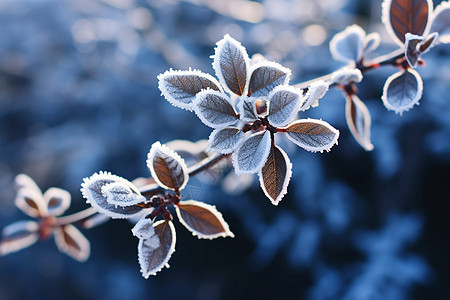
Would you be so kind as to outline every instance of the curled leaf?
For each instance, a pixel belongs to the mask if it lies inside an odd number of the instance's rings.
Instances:
[[[114,183],[107,184],[102,187],[102,193],[107,199],[108,203],[118,206],[126,207],[147,201],[145,197],[141,195],[137,188],[130,182],[124,183],[126,182],[112,182]]]
[[[28,247],[38,241],[39,237],[38,230],[39,232],[39,226],[37,222],[31,221],[18,221],[7,226],[3,228],[0,244],[0,256],[6,255],[23,249]]]
[[[197,70],[177,71],[170,70],[158,76],[158,86],[165,98],[174,106],[190,110],[192,110],[192,103],[195,98],[196,94],[203,90],[209,89],[217,91],[221,91],[220,85],[215,78],[208,74],[203,73]]]
[[[418,46],[417,45],[419,52],[420,50],[421,54],[427,53],[435,44],[439,36],[437,32],[435,32],[430,34],[420,42]]]
[[[183,159],[175,152],[164,145],[161,145],[158,141],[152,145],[152,146],[148,154],[147,165],[151,172],[153,179],[162,187],[166,189],[176,190],[181,191],[186,185],[189,178],[187,167]]]
[[[278,205],[279,203],[287,192],[287,188],[292,174],[292,165],[286,153],[280,148],[278,146],[272,145],[270,153],[264,166],[259,173],[259,179],[262,189],[267,197],[269,198],[273,205]]]
[[[64,226],[55,228],[54,232],[55,238],[55,242],[59,251],[63,252],[71,257],[76,260],[82,262],[86,261],[90,255],[90,243],[80,231],[74,226],[69,224]]]
[[[239,42],[232,38],[227,33],[223,39],[218,42],[215,51],[213,65],[220,82],[225,88],[229,92],[239,96],[243,95],[246,88],[250,61],[247,53],[244,47]]]
[[[98,172],[89,177],[84,178],[81,190],[84,198],[99,212],[113,218],[118,218],[120,219],[133,217],[139,214],[143,208],[135,205],[124,207],[109,203],[107,197],[103,194],[102,189],[104,186],[115,182],[119,182],[131,187],[131,183],[123,178],[112,174],[108,172]]]
[[[143,218],[141,218],[132,229],[132,231],[133,235],[140,239],[148,239],[147,244],[149,245],[153,245],[154,249],[158,248],[160,246],[160,242],[158,237],[153,226],[153,223],[151,219]]]
[[[193,107],[197,115],[205,125],[213,128],[217,128],[232,125],[236,122],[239,117],[231,104],[230,98],[226,95],[222,93],[215,91],[210,90],[206,90],[197,94],[197,96],[193,104]]]
[[[164,267],[164,266],[169,267],[168,262],[175,249],[176,237],[175,229],[171,221],[162,220],[155,223],[154,224],[155,233],[159,240],[159,245],[154,238],[146,239],[140,239],[138,247],[138,258],[141,269],[142,276],[147,279],[150,275],[154,275]]]
[[[267,131],[253,134],[245,140],[240,145],[235,151],[232,156],[233,160],[233,164],[235,169],[236,174],[249,174],[258,172],[264,165],[268,156],[270,151],[271,143],[270,133]]]
[[[47,189],[43,196],[47,203],[48,211],[49,216],[58,216],[64,213],[70,206],[71,201],[71,197],[70,193],[65,190],[58,188],[52,188]]]
[[[269,106],[267,119],[268,119],[271,125],[275,126],[280,127],[284,126],[290,122],[297,113],[300,105],[300,100],[302,97],[301,91],[291,86],[277,86],[269,95]]]
[[[436,8],[433,13],[432,21],[429,32],[432,33],[436,32],[439,36],[438,40],[442,43],[450,43],[450,1],[442,1]]]
[[[310,84],[310,85],[306,94],[303,99],[303,103],[301,104],[300,109],[301,111],[305,111],[311,107],[316,107],[319,105],[318,102],[327,92],[329,88],[329,83],[325,81],[321,80],[317,80]]]
[[[243,132],[237,128],[231,127],[224,128],[219,128],[214,130],[211,134],[209,138],[208,146],[208,150],[224,154],[228,154],[234,151],[239,145],[244,136],[244,132]]]
[[[253,122],[257,120],[259,118],[257,112],[254,98],[245,97],[241,97],[239,102],[238,104],[238,108],[240,115],[240,120],[244,121],[245,122]]]
[[[410,109],[415,105],[418,104],[421,97],[422,96],[423,86],[422,80],[419,74],[415,70],[409,69],[395,73],[388,78],[384,86],[382,98],[384,104],[388,110],[392,110],[400,114]]]
[[[334,36],[330,42],[330,51],[334,59],[345,62],[358,62],[362,58],[363,52],[363,45],[366,34],[364,30],[360,26],[356,25],[352,25],[347,27],[344,31],[338,33]]]
[[[431,13],[433,8],[433,4],[431,0],[385,0],[382,4],[382,20],[393,39],[396,43],[403,47],[405,40],[405,36],[408,32],[419,36],[424,34]]]
[[[208,239],[213,239],[219,237],[234,237],[234,234],[230,230],[228,225],[223,218],[222,214],[213,206],[194,200],[189,200],[185,201],[181,201],[176,207],[176,211],[180,221],[186,228],[199,238]]]
[[[410,33],[407,33],[405,37],[406,41],[405,42],[405,56],[408,63],[412,68],[416,68],[418,63],[419,58],[421,53],[418,49],[418,44],[425,39],[421,36],[414,35]]]
[[[362,80],[363,76],[360,70],[358,69],[354,69],[345,67],[332,73],[331,78],[331,83],[333,83],[341,85],[346,85],[353,82],[356,83],[360,82]]]
[[[337,144],[337,142],[339,135],[339,131],[334,128],[326,122],[320,120],[308,119],[298,120],[292,123],[285,129],[288,137],[294,143],[308,151],[315,152],[323,152],[324,150],[329,151],[333,145]]]
[[[371,142],[370,136],[371,120],[371,116],[366,106],[356,95],[352,95],[352,97],[347,97],[346,106],[346,118],[348,126],[352,134],[355,139],[365,150],[369,151],[373,150],[373,146]]]
[[[291,74],[290,70],[274,62],[266,61],[252,65],[252,68],[249,83],[249,94],[253,97],[262,97],[266,96],[276,87],[280,85],[284,85],[288,83]]]

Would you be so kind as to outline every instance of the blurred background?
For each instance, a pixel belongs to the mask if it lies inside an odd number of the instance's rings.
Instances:
[[[369,73],[359,85],[360,97],[371,111],[374,151],[366,152],[353,140],[345,121],[345,101],[339,90],[331,90],[321,101],[320,107],[303,112],[300,117],[322,118],[341,131],[339,143],[330,153],[314,154],[298,149],[291,143],[282,144],[294,166],[288,193],[278,207],[274,207],[261,191],[257,177],[237,180],[225,171],[223,180],[207,181],[200,177],[190,181],[187,190],[194,199],[217,205],[237,238],[207,241],[194,238],[176,219],[177,239],[176,251],[170,261],[171,267],[146,280],[140,276],[136,249],[138,240],[131,234],[131,222],[116,220],[84,232],[91,242],[92,257],[85,263],[79,263],[58,252],[52,241],[43,242],[17,253],[0,258],[0,299],[312,299],[450,299],[450,204],[450,105],[448,93],[450,86],[450,45],[440,45],[425,56],[426,66],[418,69],[424,81],[424,93],[419,106],[401,116],[386,110],[380,99],[384,82],[396,69],[388,67]],[[369,32],[378,31],[382,36],[382,44],[375,56],[396,49],[380,21],[381,1],[343,0],[0,0],[0,228],[27,217],[14,206],[14,177],[21,172],[30,175],[44,191],[54,185],[71,191],[73,200],[69,213],[88,207],[79,191],[82,179],[102,169],[129,179],[150,175],[145,162],[150,145],[155,141],[168,142],[177,138],[195,141],[207,138],[210,131],[194,114],[171,106],[159,93],[156,76],[168,69],[195,68],[214,75],[210,57],[214,52],[215,43],[228,33],[244,45],[250,55],[259,53],[292,69],[292,84],[327,74],[343,66],[331,58],[327,44],[334,34],[355,23]]]

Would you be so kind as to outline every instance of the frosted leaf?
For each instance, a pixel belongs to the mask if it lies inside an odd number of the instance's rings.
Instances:
[[[18,174],[15,178],[15,183],[17,190],[19,190],[23,188],[31,189],[37,191],[38,193],[42,193],[41,189],[40,189],[36,183],[32,178],[25,174]]]
[[[160,247],[160,242],[158,236],[156,235],[152,220],[147,218],[141,218],[132,229],[132,231],[133,235],[140,239],[146,239],[148,240],[146,244],[150,247],[151,246],[155,249],[159,247]]]
[[[365,31],[361,27],[357,25],[351,25],[353,26],[348,26],[345,30],[335,35],[330,42],[330,51],[334,59],[345,62],[357,62],[361,59],[363,52],[363,40],[366,35]]]
[[[47,204],[43,197],[41,191],[31,188],[24,187],[18,190],[15,200],[15,205],[26,214],[30,216],[35,218],[44,216],[48,216]]]
[[[195,98],[196,94],[203,90],[210,89],[218,91],[222,91],[219,84],[215,78],[208,74],[203,73],[197,70],[179,71],[169,70],[158,76],[158,86],[165,98],[174,106],[190,110],[192,110],[192,103]]]
[[[363,54],[364,58],[366,56],[378,48],[380,41],[380,36],[378,33],[374,32],[369,34],[364,38],[363,47]]]
[[[269,131],[262,132],[256,133],[245,139],[235,151],[232,156],[233,160],[233,164],[235,169],[236,174],[246,174],[257,173],[264,165],[269,154],[271,145],[271,139]]]
[[[164,266],[169,267],[168,262],[175,249],[176,237],[175,229],[171,221],[160,220],[154,224],[154,227],[156,235],[159,239],[160,243],[159,247],[155,247],[155,238],[145,239],[140,239],[138,247],[138,258],[141,270],[142,276],[147,279],[150,275],[154,275],[164,267]]]
[[[238,105],[238,110],[240,114],[240,120],[244,121],[245,122],[253,122],[259,119],[256,109],[255,100],[255,99],[247,97],[241,97],[239,102]]]
[[[302,95],[301,91],[291,86],[278,86],[270,93],[269,97],[269,101],[268,116],[267,118],[271,125],[278,127],[284,126],[290,122],[294,117],[297,113],[300,105],[300,100],[302,99]]]
[[[412,68],[416,68],[418,63],[419,58],[421,53],[418,50],[418,44],[425,39],[421,36],[414,35],[408,32],[405,36],[405,56],[408,63]]]
[[[104,186],[115,182],[120,182],[126,184],[131,184],[130,182],[121,177],[112,174],[108,172],[98,172],[89,177],[84,178],[82,185],[81,191],[87,203],[91,204],[97,211],[110,217],[118,219],[130,218],[136,215],[138,215],[143,208],[138,206],[133,206],[123,207],[112,204],[107,201],[107,197],[103,194],[102,189]]]
[[[239,117],[232,106],[230,98],[226,95],[222,93],[215,91],[210,90],[206,90],[197,94],[197,96],[193,103],[193,107],[197,115],[205,125],[214,128],[218,128],[226,126],[232,125],[236,122]]]
[[[286,133],[289,139],[296,144],[301,147],[308,151],[314,152],[318,152],[329,151],[333,145],[337,144],[339,133],[340,132],[327,123],[321,120],[307,119],[303,120],[298,120],[290,124],[286,129]]]
[[[382,4],[382,20],[385,25],[388,32],[396,43],[403,48],[405,41],[405,34],[409,32],[416,35],[423,35],[425,31],[428,22],[431,18],[430,16],[433,9],[433,5],[432,0],[384,0]]]
[[[146,198],[140,194],[140,193],[135,186],[133,190],[131,188],[132,184],[134,186],[131,182],[126,183],[122,182],[115,182],[108,184],[104,185],[101,190],[103,194],[107,199],[108,203],[118,206],[126,207],[141,203],[146,201]]]
[[[388,110],[392,110],[400,114],[411,109],[414,105],[419,104],[419,101],[422,95],[423,85],[420,75],[414,70],[410,69],[404,71],[400,71],[390,76],[384,85],[382,99],[384,104]]]
[[[430,34],[421,42],[420,42],[418,46],[417,45],[419,52],[420,50],[421,54],[427,53],[430,49],[434,47],[435,43],[437,40],[439,36],[437,32],[435,32]]]
[[[110,217],[103,214],[96,214],[86,219],[81,222],[81,226],[86,229],[90,229],[105,223],[110,220]]]
[[[365,150],[369,151],[373,150],[373,146],[371,142],[370,136],[371,120],[371,116],[366,106],[355,94],[351,98],[347,97],[346,108],[346,118],[348,126],[352,134],[355,139]]]
[[[160,186],[166,189],[176,190],[181,191],[186,185],[189,178],[189,173],[185,161],[175,152],[164,145],[161,145],[158,141],[152,145],[152,146],[148,154],[147,163],[148,168],[149,168],[153,178],[157,183]]]
[[[304,111],[312,107],[316,107],[319,105],[318,101],[326,94],[329,88],[329,83],[325,81],[321,80],[318,80],[311,83],[300,107],[300,111]]]
[[[269,198],[273,205],[278,205],[279,203],[287,192],[287,188],[292,174],[292,165],[286,153],[280,148],[272,144],[270,153],[264,166],[259,173],[259,179],[261,187],[267,197]]]
[[[249,72],[249,67],[250,61],[247,53],[244,47],[239,42],[232,38],[227,33],[224,38],[217,43],[213,62],[213,66],[221,84],[229,92],[239,96],[243,95],[247,87],[247,80]]]
[[[343,68],[331,74],[331,83],[333,83],[341,85],[346,85],[353,82],[356,83],[360,82],[362,80],[363,76],[360,70],[356,69],[348,68]]]
[[[55,243],[60,252],[64,253],[76,260],[80,262],[84,262],[89,258],[90,254],[90,242],[86,238],[75,226],[70,224],[59,227],[56,227],[54,231]]]
[[[439,34],[439,42],[444,43],[450,43],[450,1],[442,1],[436,8],[433,13],[432,22],[430,28],[428,32],[433,33],[435,32]]]
[[[249,94],[253,97],[262,97],[266,96],[276,87],[280,85],[285,85],[289,82],[291,71],[287,68],[283,67],[277,63],[273,62],[266,61],[251,66],[252,68],[249,83]]]
[[[189,200],[185,201],[180,201],[178,205],[175,206],[178,217],[181,223],[195,236],[201,239],[214,239],[218,237],[234,237],[234,234],[230,230],[228,225],[223,218],[222,214],[213,206],[194,200]]]
[[[28,247],[38,241],[39,237],[39,226],[37,222],[31,221],[18,221],[7,226],[3,228],[0,244],[0,256],[6,255],[23,249]]]
[[[234,151],[238,146],[244,136],[244,132],[243,132],[237,128],[231,127],[227,127],[225,128],[220,128],[213,131],[209,137],[208,147],[207,151],[212,151],[217,152],[223,154],[228,154]]]
[[[53,187],[48,189],[43,196],[47,204],[48,210],[48,214],[51,216],[58,216],[62,214],[70,207],[71,199],[71,194],[65,190],[58,188]]]

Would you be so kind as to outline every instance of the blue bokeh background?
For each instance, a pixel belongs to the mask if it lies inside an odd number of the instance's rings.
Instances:
[[[311,154],[287,143],[281,145],[289,154],[294,167],[288,194],[277,208],[272,205],[259,188],[257,178],[237,181],[230,176],[224,181],[209,182],[196,178],[189,183],[187,190],[195,199],[217,205],[237,238],[208,241],[196,239],[176,221],[177,245],[169,268],[146,280],[140,276],[136,252],[137,240],[130,232],[132,225],[126,221],[113,221],[84,232],[91,242],[92,256],[86,263],[81,264],[58,252],[52,241],[43,242],[23,251],[0,258],[0,299],[309,299],[314,300],[337,299],[450,299],[450,259],[450,220],[449,216],[450,168],[450,45],[440,45],[425,56],[426,66],[418,69],[424,81],[424,93],[419,106],[401,116],[386,110],[380,99],[384,80],[397,70],[388,67],[368,73],[358,88],[372,115],[372,138],[375,150],[367,153],[354,141],[346,126],[343,98],[339,90],[330,90],[318,108],[302,113],[301,117],[323,118],[342,132],[339,143],[330,153]],[[359,24],[368,32],[380,32],[383,42],[377,54],[386,53],[396,48],[380,22],[381,1],[345,0],[147,0],[0,0],[0,228],[25,217],[13,204],[15,193],[13,181],[16,174],[27,173],[44,189],[56,185],[71,192],[73,199],[69,214],[87,207],[79,191],[81,180],[99,170],[106,170],[129,179],[150,175],[144,160],[151,144],[158,140],[164,143],[176,139],[198,140],[207,138],[210,132],[193,113],[173,107],[159,95],[156,76],[168,69],[194,68],[213,74],[211,59],[215,43],[227,33],[243,43],[250,55],[259,53],[292,69],[292,84],[337,70],[342,64],[331,59],[327,43],[335,33],[354,23]],[[252,179],[252,183],[238,195],[229,194]]]

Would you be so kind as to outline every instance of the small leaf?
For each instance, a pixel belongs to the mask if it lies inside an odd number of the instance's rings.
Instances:
[[[365,31],[361,27],[357,25],[348,26],[344,31],[338,33],[334,36],[330,42],[330,51],[334,59],[345,62],[358,62],[362,57],[363,51],[363,42],[366,35]]]
[[[196,237],[206,239],[214,239],[218,237],[234,237],[234,234],[230,230],[228,225],[223,218],[222,214],[213,206],[197,201],[189,200],[179,202],[179,204],[175,206],[178,217],[181,223]]]
[[[51,216],[58,216],[62,214],[70,207],[71,199],[71,194],[65,190],[58,188],[53,187],[48,189],[43,196],[47,204],[48,210],[48,214]]]
[[[18,221],[7,226],[3,228],[1,240],[0,245],[0,256],[1,256],[21,250],[30,246],[39,240],[39,226],[37,222],[31,221]]]
[[[140,239],[147,239],[147,245],[153,245],[154,249],[160,247],[160,242],[158,237],[153,226],[153,223],[151,219],[143,218],[141,218],[136,224],[133,228],[132,231],[133,235]]]
[[[422,80],[419,74],[415,70],[409,69],[407,70],[401,71],[394,74],[389,77],[384,85],[382,99],[384,104],[388,110],[392,110],[400,114],[410,109],[415,105],[418,104],[421,97],[422,96],[423,86]]]
[[[289,81],[291,73],[289,69],[283,67],[277,63],[266,61],[253,65],[249,82],[249,94],[253,97],[262,97],[266,96],[276,87],[280,85],[286,85]]]
[[[364,38],[363,47],[363,56],[365,57],[372,52],[378,48],[380,41],[380,36],[378,33],[374,32],[369,34]]]
[[[315,152],[319,151],[323,152],[324,150],[329,151],[333,145],[337,144],[337,142],[339,135],[339,131],[334,128],[326,122],[320,120],[308,119],[298,120],[292,123],[285,129],[288,137],[294,143],[308,151]]]
[[[354,69],[345,67],[332,73],[331,78],[331,83],[342,85],[346,85],[353,82],[356,83],[360,82],[362,80],[363,76],[360,70],[358,69]]]
[[[356,95],[352,95],[352,97],[347,97],[346,108],[346,118],[348,126],[353,136],[356,140],[365,150],[369,151],[373,150],[373,146],[370,139],[371,116],[366,106]]]
[[[164,266],[169,267],[168,262],[172,254],[175,250],[176,236],[175,229],[171,221],[162,220],[155,223],[154,224],[155,233],[159,240],[159,247],[155,242],[155,238],[145,239],[140,239],[138,247],[138,257],[142,275],[146,280],[150,275],[154,275],[164,267]]]
[[[137,188],[130,182],[127,183],[123,182],[112,182],[114,183],[107,184],[102,187],[102,193],[107,199],[108,203],[118,206],[125,207],[130,206],[147,201],[145,197],[141,195]]]
[[[433,13],[432,21],[429,32],[433,33],[435,32],[439,34],[439,42],[444,43],[450,43],[450,1],[442,1],[436,8]]]
[[[205,125],[214,128],[218,128],[226,126],[232,125],[236,122],[239,117],[232,106],[230,98],[226,95],[222,93],[215,91],[210,90],[206,90],[197,94],[197,96],[193,103],[193,107],[197,115]]]
[[[419,36],[424,34],[431,12],[433,8],[433,4],[431,0],[385,0],[382,4],[383,9],[382,14],[382,20],[390,34],[396,43],[403,47],[405,40],[405,34],[409,32]]]
[[[123,207],[112,204],[107,201],[107,197],[103,194],[102,189],[104,186],[115,182],[120,182],[130,186],[133,190],[131,183],[123,178],[112,174],[108,172],[98,172],[89,177],[84,178],[81,189],[83,196],[87,201],[86,202],[91,204],[97,211],[112,218],[121,219],[134,217],[140,213],[143,208],[138,206],[133,206]]]
[[[244,47],[239,42],[232,38],[227,33],[223,39],[218,42],[215,51],[213,65],[220,82],[225,88],[229,92],[239,96],[244,94],[246,87],[250,60]]]
[[[278,205],[286,193],[287,189],[292,173],[292,165],[286,153],[280,148],[278,146],[272,145],[270,153],[266,162],[264,166],[259,173],[259,178],[262,189],[267,197],[269,198],[273,205]]]
[[[422,54],[427,53],[430,49],[434,47],[435,43],[437,40],[438,36],[439,36],[437,32],[436,32],[429,34],[420,44],[419,42],[418,49],[421,53]]]
[[[203,90],[210,89],[218,91],[221,91],[220,85],[215,78],[208,74],[203,73],[197,70],[177,71],[170,70],[158,76],[158,86],[165,98],[174,106],[190,110],[192,110],[192,103],[195,98],[196,94]]]
[[[158,141],[152,145],[152,146],[148,154],[147,165],[151,172],[152,176],[158,185],[166,189],[176,190],[181,191],[186,185],[189,178],[187,167],[183,159],[175,152],[164,145],[161,145]]]
[[[220,128],[213,131],[209,137],[208,151],[212,151],[224,154],[228,154],[234,151],[239,145],[244,136],[244,132],[243,132],[237,128],[231,127],[227,127],[225,128]]]
[[[82,233],[74,226],[69,224],[61,227],[56,227],[54,231],[56,245],[60,252],[64,253],[76,260],[82,262],[86,261],[90,255],[90,243]]]
[[[417,48],[418,48],[418,44],[423,41],[424,38],[421,36],[414,35],[410,33],[407,33],[405,37],[405,56],[408,63],[412,68],[416,68],[420,57],[421,53]]]
[[[256,99],[252,98],[242,96],[238,104],[238,108],[240,115],[240,120],[241,120],[245,122],[253,122],[259,119],[256,109],[255,100]]]
[[[47,204],[43,197],[42,193],[38,190],[32,188],[22,187],[18,192],[15,199],[15,205],[26,214],[30,216],[35,218],[44,216],[48,216]]]
[[[270,151],[271,144],[271,140],[270,133],[267,131],[253,134],[245,140],[240,145],[235,151],[232,156],[233,160],[233,164],[235,169],[236,174],[249,174],[258,172],[264,165],[266,161]]]
[[[316,107],[319,105],[318,101],[326,94],[329,88],[329,83],[325,81],[321,80],[317,80],[311,83],[300,107],[300,111],[304,111],[312,107]]]
[[[298,112],[302,96],[301,91],[291,86],[278,86],[270,93],[269,98],[269,102],[268,119],[271,125],[278,127],[284,126],[290,122]]]

